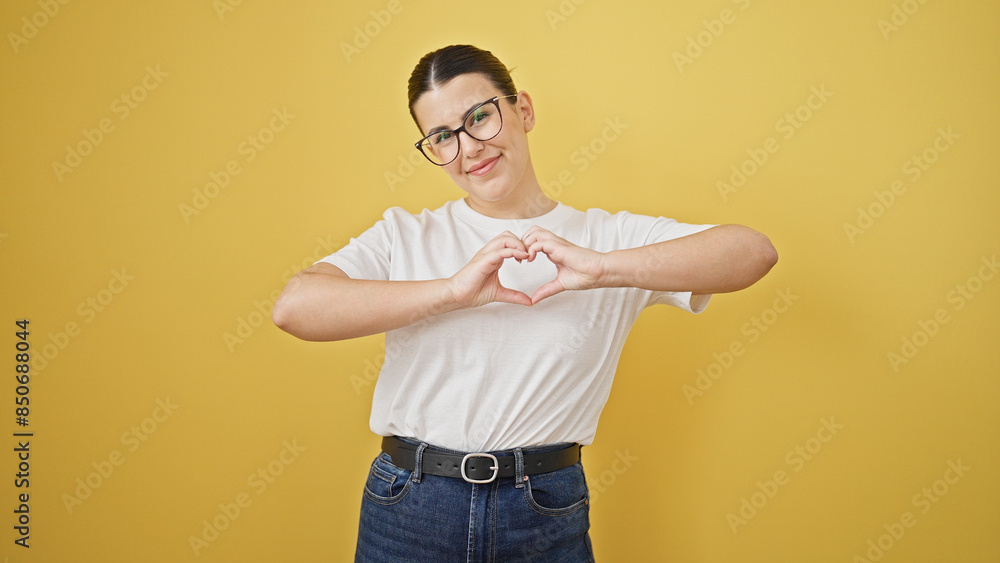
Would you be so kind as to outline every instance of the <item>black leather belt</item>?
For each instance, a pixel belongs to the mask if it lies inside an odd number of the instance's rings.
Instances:
[[[461,478],[471,483],[489,483],[498,478],[512,477],[516,475],[515,456],[513,452],[500,454],[484,453],[454,453],[428,447],[422,453],[422,473],[447,477]],[[580,460],[580,444],[575,443],[563,448],[542,452],[524,451],[522,475],[535,475],[554,471],[571,466]],[[382,450],[390,456],[394,465],[411,471],[415,470],[416,454],[418,446],[394,437],[383,437]]]

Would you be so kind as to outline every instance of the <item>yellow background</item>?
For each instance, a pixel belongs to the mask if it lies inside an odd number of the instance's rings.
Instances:
[[[408,168],[417,131],[406,112],[405,83],[419,56],[442,45],[469,42],[494,51],[535,100],[539,123],[529,138],[539,179],[566,204],[674,217],[687,223],[744,223],[769,235],[781,254],[775,270],[748,291],[718,296],[699,317],[663,307],[647,311],[631,333],[595,444],[584,451],[592,492],[592,536],[598,561],[816,562],[825,561],[997,561],[1000,557],[1000,476],[998,395],[1000,278],[983,265],[998,253],[1000,186],[1000,5],[993,1],[657,2],[562,1],[465,3],[365,0],[354,2],[68,2],[16,0],[1,4],[0,93],[0,249],[4,370],[15,372],[16,319],[29,318],[32,364],[29,427],[16,426],[13,377],[0,383],[0,428],[35,432],[30,442],[30,549],[15,546],[17,442],[9,433],[0,450],[0,555],[11,561],[346,561],[352,558],[363,479],[379,442],[367,429],[374,369],[381,361],[381,336],[329,344],[303,343],[277,330],[263,314],[288,277],[371,225],[389,205],[417,212],[463,195],[441,172],[422,162]],[[770,140],[768,158],[734,193],[717,188],[762,147]],[[238,171],[218,193],[205,185],[228,166]],[[911,158],[926,153],[937,160],[914,179]],[[66,172],[67,145],[89,153]],[[799,111],[799,126],[789,138],[785,115]],[[269,142],[249,160],[251,136]],[[601,150],[583,168],[582,145]],[[715,373],[697,396],[699,370]],[[628,125],[615,138],[605,120]]]

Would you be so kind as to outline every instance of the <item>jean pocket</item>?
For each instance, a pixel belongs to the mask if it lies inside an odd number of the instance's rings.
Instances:
[[[391,458],[383,451],[373,462],[365,486],[365,496],[374,502],[382,504],[393,504],[405,497],[411,486],[412,472],[398,467],[391,463]]]
[[[530,508],[540,514],[548,516],[559,516],[575,512],[587,506],[589,502],[589,494],[583,472],[582,464],[578,462],[574,465],[557,471],[536,475],[528,476],[525,481],[525,498]]]

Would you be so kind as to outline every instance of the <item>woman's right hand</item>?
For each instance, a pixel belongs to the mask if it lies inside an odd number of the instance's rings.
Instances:
[[[478,307],[493,302],[501,302],[531,306],[532,302],[530,297],[521,292],[507,288],[500,283],[498,273],[505,260],[511,258],[520,261],[528,258],[529,254],[523,242],[507,230],[493,239],[474,255],[468,264],[448,279],[448,286],[454,300],[462,308]]]

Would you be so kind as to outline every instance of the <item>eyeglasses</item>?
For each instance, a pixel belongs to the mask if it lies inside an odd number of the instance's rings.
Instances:
[[[433,132],[415,143],[415,147],[432,163],[439,166],[444,166],[454,161],[460,152],[460,138],[459,133],[464,132],[470,137],[479,141],[487,141],[497,136],[502,128],[502,115],[499,104],[500,99],[516,97],[516,94],[496,97],[479,104],[473,108],[465,115],[462,126],[453,130],[441,130]]]

